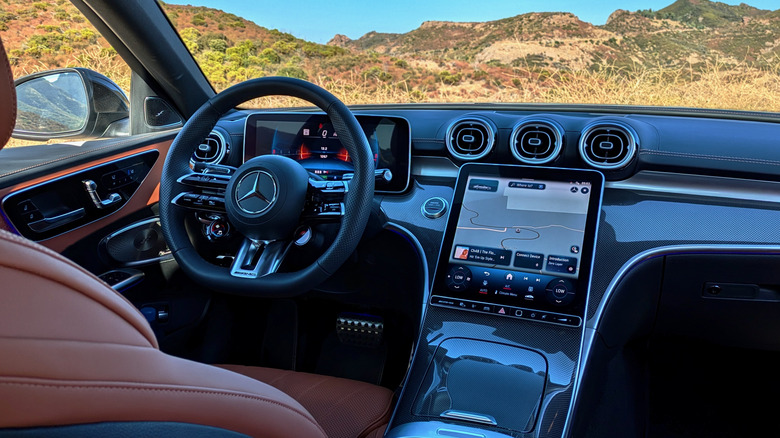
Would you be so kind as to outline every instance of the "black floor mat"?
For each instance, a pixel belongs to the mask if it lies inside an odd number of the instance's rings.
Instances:
[[[334,331],[327,338],[323,344],[316,368],[316,373],[351,379],[376,384],[381,383],[384,366],[387,356],[387,349],[384,343],[375,348],[347,345],[340,342]]]

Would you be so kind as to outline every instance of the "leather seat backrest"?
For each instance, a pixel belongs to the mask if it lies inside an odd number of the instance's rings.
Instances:
[[[325,433],[309,413],[295,400],[271,386],[226,370],[169,356],[159,350],[155,336],[145,319],[132,304],[89,272],[56,253],[19,236],[0,230],[0,428],[26,428],[103,423],[119,425],[129,422],[142,422],[205,425],[253,436],[276,437],[324,437]],[[14,125],[16,102],[10,67],[0,40],[0,147],[6,143]],[[124,429],[111,428],[120,435]]]
[[[10,138],[16,119],[16,97],[12,71],[2,42],[0,39],[0,104],[3,107],[0,111],[0,148],[1,150]]]

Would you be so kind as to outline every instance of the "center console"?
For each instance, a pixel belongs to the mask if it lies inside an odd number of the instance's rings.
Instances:
[[[466,164],[461,167],[426,309],[420,337],[407,380],[386,437],[427,437],[450,436],[477,437],[558,437],[566,434],[583,340],[583,328],[603,187],[603,176],[597,171],[474,164]]]

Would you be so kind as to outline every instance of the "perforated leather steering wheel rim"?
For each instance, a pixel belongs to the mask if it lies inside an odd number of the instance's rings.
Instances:
[[[246,81],[231,87],[209,99],[187,122],[173,141],[163,167],[160,186],[160,220],[165,239],[179,265],[195,281],[217,291],[241,295],[275,297],[295,296],[311,289],[333,274],[347,259],[357,246],[367,223],[374,195],[374,164],[372,152],[362,128],[346,105],[329,92],[309,82],[287,77],[267,77]],[[211,131],[222,116],[240,104],[252,99],[272,95],[280,95],[296,97],[313,103],[328,115],[342,144],[347,150],[354,166],[354,174],[344,201],[345,207],[339,231],[333,242],[315,262],[300,271],[275,273],[255,278],[232,277],[229,270],[207,262],[196,251],[184,226],[186,215],[192,212],[171,203],[173,199],[186,188],[176,180],[191,171],[189,161],[196,147]]]

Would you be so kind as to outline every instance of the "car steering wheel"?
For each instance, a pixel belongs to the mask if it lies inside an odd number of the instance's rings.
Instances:
[[[368,141],[361,127],[346,105],[324,89],[305,81],[284,77],[267,77],[247,81],[228,88],[205,102],[187,122],[173,141],[163,167],[160,186],[160,220],[163,233],[173,255],[183,270],[198,283],[217,291],[250,296],[280,297],[297,295],[315,287],[335,272],[356,248],[368,220],[374,193],[374,160]],[[269,95],[282,95],[296,97],[314,104],[328,115],[341,142],[348,152],[354,166],[354,177],[349,181],[323,182],[312,178],[298,162],[284,156],[268,155],[251,158],[230,175],[194,173],[190,167],[190,159],[195,149],[211,131],[221,116],[245,101]],[[230,268],[221,267],[204,260],[193,246],[184,225],[186,216],[194,210],[210,208],[224,211],[232,227],[244,236],[243,244]],[[340,229],[333,242],[316,261],[307,267],[295,272],[277,272],[300,223],[312,218],[340,218]]]

